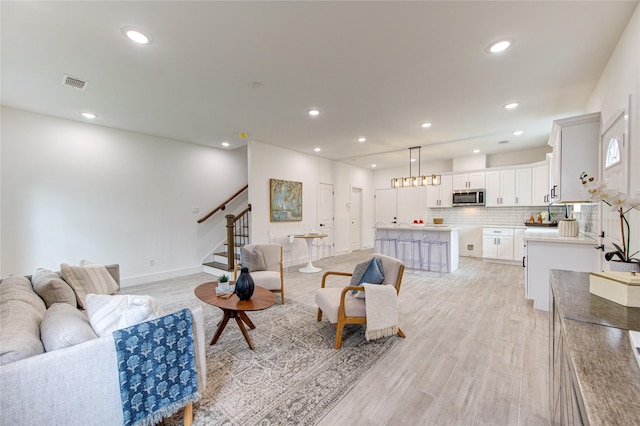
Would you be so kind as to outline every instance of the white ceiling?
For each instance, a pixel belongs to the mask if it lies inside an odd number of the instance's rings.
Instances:
[[[218,147],[226,139],[235,147],[251,140],[368,168],[374,162],[381,168],[407,165],[408,147],[422,146],[422,160],[469,156],[474,148],[488,154],[545,146],[552,120],[581,113],[636,6],[638,1],[422,2],[317,1],[313,2],[115,1],[58,2],[1,1],[1,101],[6,106],[84,122],[81,111],[96,112],[95,124]],[[146,46],[134,45],[123,36],[122,28],[132,26],[151,34],[153,42]],[[491,55],[486,52],[490,43],[503,38],[513,39],[513,46],[503,54]],[[60,84],[65,74],[88,81],[86,91],[73,89]],[[518,109],[508,112],[501,107],[512,100],[522,103]],[[310,107],[320,108],[321,116],[312,119],[305,114]],[[429,130],[419,127],[424,120],[434,123]],[[252,81],[262,83],[262,89],[251,88]],[[512,136],[514,130],[525,130],[521,137]],[[365,143],[355,141],[360,136],[368,137]]]

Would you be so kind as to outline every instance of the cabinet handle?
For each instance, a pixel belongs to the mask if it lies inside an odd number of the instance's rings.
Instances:
[[[519,202],[519,200],[517,196],[515,199],[515,203],[518,204]]]
[[[522,266],[525,267],[526,267],[525,262],[525,258],[527,257],[523,256],[522,261]]]

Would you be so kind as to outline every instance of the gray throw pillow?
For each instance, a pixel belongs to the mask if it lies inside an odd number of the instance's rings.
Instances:
[[[98,337],[92,328],[87,317],[74,306],[67,303],[56,303],[49,308],[46,312],[43,320],[40,325],[40,333],[44,347],[47,352],[68,347],[94,339]]]
[[[75,308],[77,305],[75,294],[73,290],[57,273],[44,268],[38,268],[31,279],[34,290],[44,301],[47,308],[51,307],[54,303],[67,303],[71,305]]]
[[[247,267],[249,270],[249,272],[262,271],[266,270],[266,264],[261,250],[257,246],[250,250],[244,247],[241,247],[241,257],[242,255],[241,263],[242,267]]]
[[[359,286],[365,283],[372,284],[381,284],[384,280],[384,276],[381,259],[374,257],[366,264],[366,268],[364,272],[359,279],[356,284],[351,285]],[[366,297],[363,291],[353,290],[352,293],[355,297],[362,298]],[[361,265],[357,265],[357,267]]]

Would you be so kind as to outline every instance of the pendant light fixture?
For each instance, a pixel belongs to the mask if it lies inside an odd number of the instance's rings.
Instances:
[[[421,146],[409,147],[409,177],[399,177],[391,179],[391,188],[397,188],[414,187],[436,185],[440,185],[441,175],[421,175]],[[418,151],[418,173],[415,177],[412,173],[412,162],[414,161],[413,154],[414,149]]]

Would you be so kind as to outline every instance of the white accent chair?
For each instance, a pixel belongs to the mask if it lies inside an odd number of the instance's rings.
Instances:
[[[274,293],[280,293],[281,299],[281,303],[285,304],[284,287],[283,258],[283,249],[281,245],[277,244],[249,244],[242,247],[249,250],[253,250],[258,247],[263,256],[266,267],[266,270],[256,271],[249,272],[255,284],[268,290]],[[234,281],[238,276],[240,266],[237,262],[234,267]]]
[[[342,344],[342,334],[345,324],[366,324],[366,298],[357,298],[347,293],[353,290],[364,291],[364,286],[327,287],[326,283],[328,276],[336,276],[351,277],[353,273],[345,272],[328,271],[323,275],[320,289],[316,290],[315,301],[318,306],[317,321],[321,321],[324,312],[329,322],[336,325],[336,332],[335,349],[340,349]],[[373,255],[381,260],[384,277],[383,285],[393,285],[399,294],[405,265],[399,260],[385,255],[375,254]],[[405,338],[404,334],[398,327],[398,336]]]

